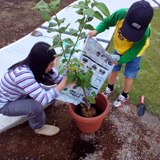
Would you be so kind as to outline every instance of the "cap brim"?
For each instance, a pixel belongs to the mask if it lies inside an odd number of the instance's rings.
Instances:
[[[134,28],[135,27],[130,27],[130,26],[127,22],[125,19],[121,29],[122,36],[128,40],[135,42],[140,41],[143,37],[144,34],[146,30],[146,28],[144,29],[139,30]]]

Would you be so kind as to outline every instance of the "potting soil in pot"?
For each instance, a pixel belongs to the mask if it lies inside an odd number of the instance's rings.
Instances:
[[[98,116],[103,113],[101,109],[100,109],[94,104],[90,105],[96,109],[96,113],[94,117]],[[81,110],[82,106],[79,104],[75,111],[75,113],[79,115],[79,116],[86,117],[82,115]]]

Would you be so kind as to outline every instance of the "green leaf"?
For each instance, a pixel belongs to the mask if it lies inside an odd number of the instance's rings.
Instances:
[[[50,5],[51,9],[55,12],[57,12],[60,2],[60,0],[55,0],[51,2]]]
[[[64,33],[66,31],[66,27],[62,27],[57,30],[59,33]]]
[[[52,28],[50,28],[46,31],[49,33],[53,32],[57,32],[58,31]]]
[[[61,40],[59,36],[60,35],[56,35],[53,40],[53,47],[52,45],[53,48],[60,47],[61,47]]]
[[[53,43],[56,44],[60,42],[61,42],[61,40],[58,34],[54,36]]]
[[[40,12],[41,16],[44,20],[49,22],[51,20],[51,16],[49,15],[45,9],[40,9]]]
[[[95,91],[93,91],[92,94],[94,97],[97,97],[97,95]]]
[[[81,39],[85,38],[87,35],[85,32],[82,32],[80,35]]]
[[[67,38],[62,40],[69,44],[73,44],[74,43],[71,38]]]
[[[95,2],[94,2],[92,3],[91,4],[92,9],[95,5]]]
[[[71,59],[71,62],[75,62],[75,63],[79,62],[77,58],[73,57],[75,58]]]
[[[55,18],[57,17],[53,17],[53,21],[54,19],[59,25],[63,23],[64,23],[65,19],[66,18],[60,19]]]
[[[81,51],[85,54],[87,54],[86,51]]]
[[[65,72],[66,70],[66,68],[64,68],[58,72],[58,76],[59,75]]]
[[[64,33],[67,29],[70,24],[69,23],[66,27],[62,27],[57,30],[59,33]]]
[[[82,63],[79,64],[83,67],[84,67],[84,64]]]
[[[45,9],[49,12],[50,12],[50,10],[47,3],[46,3],[42,0],[41,1],[37,3],[37,5],[33,8],[32,9],[32,10]]]
[[[79,87],[82,85],[82,81],[78,78],[76,82],[76,86]]]
[[[93,17],[88,17],[86,21],[87,22],[91,22],[93,19]]]
[[[69,29],[70,34],[76,36],[78,35],[76,34],[80,31],[73,29]]]
[[[77,58],[74,58],[69,61],[72,62],[72,65],[80,67],[80,63]]]
[[[54,27],[58,25],[57,23],[49,22],[49,26],[47,27]]]
[[[75,49],[75,52],[81,52],[81,50],[79,49]]]
[[[83,13],[84,14],[88,16],[92,16],[91,17],[94,15],[94,10],[91,8],[84,10]]]
[[[58,47],[60,47],[60,45],[56,44],[58,45],[54,45],[53,47],[53,45],[49,48],[50,50],[54,49]]]
[[[89,91],[92,86],[90,83],[91,82],[85,81],[85,86]]]
[[[75,81],[76,77],[74,73],[72,72],[74,71],[71,71],[67,72],[67,81],[69,82],[71,82]]]
[[[80,1],[79,4],[75,4],[70,7],[76,8],[85,9],[85,3],[82,1]]]
[[[63,55],[64,54],[55,54],[54,57],[59,57]],[[50,51],[51,46],[49,49]]]
[[[72,69],[78,72],[79,72],[79,69],[73,66]]]
[[[110,13],[107,7],[104,3],[100,2],[98,2],[95,4],[95,8],[96,6],[106,17],[110,18]]]
[[[84,76],[83,73],[79,72],[78,72],[77,76],[79,77],[82,82],[84,80]]]
[[[75,22],[79,22],[79,24],[84,24],[85,18],[81,18],[83,19],[79,19]]]
[[[75,70],[75,66],[71,63],[69,64],[69,68],[72,72],[73,71]],[[76,68],[76,70],[77,70],[77,69]]]
[[[96,102],[94,98],[90,96],[87,97],[90,102],[90,103],[95,104]]]
[[[83,9],[80,9],[76,11],[77,14],[82,15],[83,15]]]
[[[96,11],[95,12],[94,17],[102,21],[104,20],[103,17],[100,12]]]
[[[85,5],[88,6],[91,2],[91,0],[85,0]]]
[[[93,74],[92,72],[91,74],[88,70],[88,73],[87,71],[85,77],[87,81],[91,81],[90,80]]]
[[[80,5],[76,4],[70,6],[73,8],[81,8]]]
[[[65,55],[69,53],[70,55],[70,49],[66,48],[65,49],[63,52]],[[68,46],[67,45],[67,47],[68,47]]]
[[[63,63],[67,62],[67,59],[63,59],[62,62]]]
[[[84,27],[84,29],[93,30],[95,30],[93,26],[89,24],[85,24]]]

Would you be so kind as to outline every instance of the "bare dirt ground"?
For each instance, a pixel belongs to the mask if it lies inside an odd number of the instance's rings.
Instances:
[[[57,125],[60,129],[60,132],[56,135],[52,137],[48,137],[37,135],[31,130],[27,122],[4,132],[0,134],[0,160],[77,160],[152,160],[160,160],[160,121],[156,116],[146,111],[143,117],[137,117],[137,109],[136,105],[131,104],[128,102],[121,108],[116,109],[112,106],[112,102],[109,98],[110,108],[109,113],[104,120],[100,129],[96,133],[90,134],[85,134],[78,130],[73,119],[68,112],[67,103],[62,102],[57,100],[45,110],[47,118],[47,124]],[[34,7],[38,0],[27,0],[23,1],[19,0],[0,0],[0,48],[1,48],[23,37],[38,27],[44,22],[40,17],[39,13],[31,10],[32,7]],[[73,0],[63,0],[61,4],[61,8],[73,2]]]

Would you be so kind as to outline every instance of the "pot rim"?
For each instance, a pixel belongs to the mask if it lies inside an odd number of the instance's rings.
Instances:
[[[73,111],[71,107],[71,105],[74,105],[71,103],[69,103],[69,107],[68,108],[70,113],[75,119],[79,121],[83,121],[87,120],[88,123],[93,123],[95,121],[99,121],[100,116],[103,120],[104,118],[107,114],[109,111],[109,103],[107,98],[102,94],[108,103],[107,102],[107,107],[106,108],[103,112],[103,113],[98,116],[94,117],[84,117],[80,116]],[[103,100],[102,102],[104,103]]]

